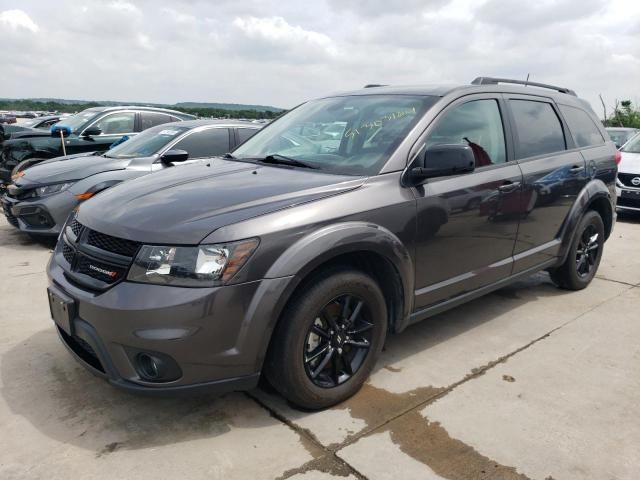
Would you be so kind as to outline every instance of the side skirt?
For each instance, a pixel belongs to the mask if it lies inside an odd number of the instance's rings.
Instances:
[[[506,286],[513,282],[543,270],[556,266],[558,262],[558,258],[554,258],[544,263],[523,271],[494,283],[460,295],[442,302],[417,311],[411,314],[407,323],[407,326],[441,313]]]

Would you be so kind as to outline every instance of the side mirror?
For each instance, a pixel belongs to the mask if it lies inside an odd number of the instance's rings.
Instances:
[[[72,134],[72,129],[69,127],[64,125],[54,124],[50,129],[50,133],[52,137],[58,138],[62,135],[63,137],[67,137]]]
[[[182,162],[187,160],[189,156],[188,152],[178,149],[171,149],[163,154],[160,159],[163,164],[167,165],[172,164],[178,162]]]
[[[93,126],[83,131],[82,136],[84,137],[88,137],[97,136],[101,134],[103,130],[95,126]]]
[[[475,167],[475,158],[472,150],[470,146],[463,144],[441,144],[428,147],[423,154],[418,157],[417,165],[411,169],[411,176],[418,179],[456,175],[474,171]]]

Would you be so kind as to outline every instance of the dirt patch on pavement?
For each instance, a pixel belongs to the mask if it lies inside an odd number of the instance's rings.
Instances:
[[[384,428],[390,433],[392,441],[406,454],[418,461],[427,465],[437,474],[450,480],[528,480],[526,476],[517,472],[515,468],[502,465],[484,456],[468,445],[451,437],[437,422],[429,422],[416,410],[399,418]]]
[[[444,388],[424,387],[401,394],[392,393],[366,384],[358,394],[337,407],[349,409],[351,416],[364,420],[370,426],[383,425],[376,432],[388,431],[393,442],[406,454],[426,465],[439,475],[449,480],[528,480],[526,476],[520,474],[512,467],[502,465],[484,456],[468,445],[451,437],[437,422],[430,422],[419,413],[419,409],[432,402],[444,392]],[[397,412],[393,419],[389,419],[390,411]],[[357,436],[362,437],[367,428]],[[386,416],[388,420],[386,424],[382,421]],[[346,443],[352,443],[354,439],[350,438]]]

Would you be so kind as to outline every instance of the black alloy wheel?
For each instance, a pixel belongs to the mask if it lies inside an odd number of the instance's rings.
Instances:
[[[599,257],[601,245],[600,235],[595,226],[590,223],[584,230],[580,238],[576,252],[576,266],[577,274],[582,278],[588,277],[594,268]]]
[[[341,384],[350,379],[361,367],[371,347],[373,324],[369,319],[370,315],[364,301],[356,296],[349,294],[345,294],[334,299],[323,307],[308,330],[303,354],[304,368],[311,381],[317,386],[325,388],[332,388]]]
[[[384,295],[380,287],[372,277],[360,271],[345,267],[330,267],[313,275],[304,281],[290,300],[275,328],[263,370],[268,381],[278,392],[295,406],[310,410],[325,408],[336,404],[355,394],[367,379],[381,352],[387,334],[388,312]]]

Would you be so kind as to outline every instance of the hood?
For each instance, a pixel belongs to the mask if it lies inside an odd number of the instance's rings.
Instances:
[[[43,162],[25,170],[23,176],[19,178],[14,182],[17,187],[24,188],[30,188],[37,185],[57,183],[82,179],[101,172],[124,169],[129,163],[131,159],[115,159],[98,156],[83,154],[85,155],[75,155],[71,158],[64,161]]]
[[[105,152],[94,151],[96,152],[85,152],[56,157],[44,160],[37,165],[39,165],[52,163],[64,161],[81,157],[89,157],[97,155],[103,155]]]
[[[636,174],[640,174],[640,153],[621,152],[621,161],[618,167],[618,173]]]
[[[13,139],[18,139],[43,136],[46,137],[50,137],[50,134],[48,130],[45,130],[27,127],[21,128],[23,129],[12,132],[10,138]]]
[[[357,188],[364,182],[365,177],[326,174],[311,170],[264,166],[220,159],[213,159],[165,170],[120,184],[83,203],[78,214],[78,220],[90,228],[106,234],[145,243],[164,244],[197,244],[213,231],[223,226],[320,198],[338,194]]]

